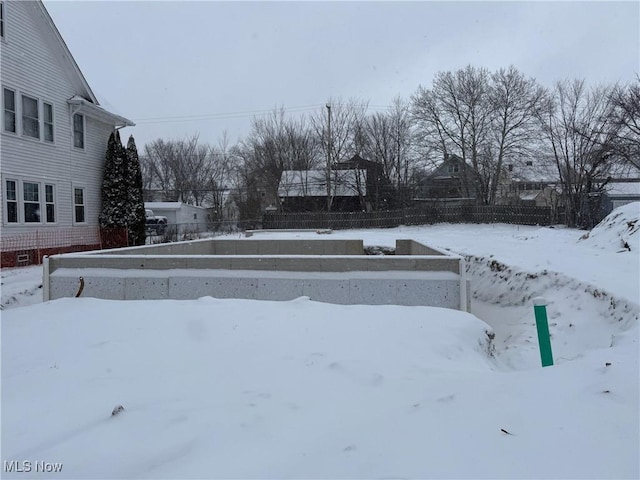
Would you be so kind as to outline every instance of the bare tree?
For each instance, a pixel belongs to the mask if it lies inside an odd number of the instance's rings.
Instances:
[[[464,180],[462,187],[466,196],[471,196],[472,190],[476,190],[477,199],[487,204],[489,197],[489,189],[492,172],[486,168],[486,159],[489,143],[491,112],[491,104],[489,100],[489,72],[485,69],[469,66],[455,72],[438,72],[434,80],[432,89],[419,88],[412,98],[414,118],[420,127],[424,129],[422,137],[426,144],[440,149],[445,156],[449,153],[455,153],[463,159],[462,166],[462,179],[476,178],[475,186]],[[478,176],[467,175],[465,170],[469,164],[477,171]]]
[[[143,166],[144,182],[148,189],[161,191],[164,198],[202,206],[207,197],[210,181],[215,164],[210,153],[210,146],[203,144],[199,144],[198,134],[182,140],[166,141],[159,139],[146,145]]]
[[[536,119],[536,111],[544,95],[544,89],[532,79],[528,79],[512,65],[507,69],[500,69],[491,76],[491,83],[489,89],[489,99],[492,108],[491,121],[491,131],[492,135],[489,156],[491,163],[485,168],[494,170],[490,178],[488,204],[495,204],[498,188],[503,179],[504,164],[508,160],[514,161],[531,155],[535,136],[539,129]]]
[[[636,81],[624,86],[617,86],[612,90],[611,97],[611,101],[614,108],[614,122],[619,126],[619,135],[617,144],[618,148],[618,153],[629,163],[640,170],[640,76],[636,76]]]
[[[252,122],[252,131],[239,147],[242,156],[245,160],[244,169],[245,174],[254,177],[250,179],[246,178],[248,188],[253,188],[266,190],[265,196],[279,204],[278,188],[283,170],[308,170],[318,164],[318,155],[319,151],[311,129],[307,125],[305,117],[298,119],[287,119],[285,109],[277,109],[265,118],[255,118]]]
[[[206,189],[206,202],[212,209],[213,215],[216,220],[227,220],[224,206],[228,198],[233,177],[234,159],[233,147],[231,147],[228,135],[225,130],[219,140],[217,145],[209,147],[209,173]]]
[[[439,153],[445,158],[450,154],[455,154],[462,158],[461,188],[466,196],[471,196],[474,191],[477,201],[487,204],[495,204],[499,185],[504,179],[504,166],[506,161],[521,157],[529,153],[536,127],[536,108],[543,95],[543,89],[532,79],[528,79],[513,66],[490,74],[486,69],[469,67],[455,72],[441,72],[436,75],[432,89],[419,88],[412,98],[412,114],[418,126],[418,134],[423,147]],[[473,176],[464,171],[469,164],[475,172]]]
[[[616,158],[615,143],[620,133],[620,125],[615,121],[614,106],[611,100],[613,87],[595,87],[588,90],[583,80],[558,82],[550,93],[544,106],[539,112],[539,118],[547,141],[557,166],[562,188],[568,226],[589,227],[593,225],[601,196]]]
[[[326,103],[330,108],[330,117],[324,109],[311,116],[311,128],[319,142],[323,158],[327,159],[325,165],[327,172],[327,189],[328,193],[327,204],[327,210],[331,209],[333,193],[330,187],[330,172],[334,163],[347,159],[357,153],[361,144],[359,135],[362,129],[368,104],[356,99],[352,99],[346,102],[331,99]]]
[[[396,96],[390,109],[386,112],[377,112],[367,117],[365,121],[365,134],[366,138],[364,154],[366,158],[381,165],[384,179],[377,179],[378,183],[392,185],[394,199],[398,205],[407,205],[411,195],[411,185],[415,164],[415,158],[413,154],[413,137],[408,104]],[[383,192],[388,195],[392,192]]]

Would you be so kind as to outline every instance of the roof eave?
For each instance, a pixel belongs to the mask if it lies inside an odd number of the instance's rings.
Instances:
[[[83,98],[75,96],[68,100],[68,104],[77,108],[76,113],[83,113],[90,117],[95,118],[109,124],[119,127],[135,126],[134,122],[122,116],[109,112],[103,108]]]

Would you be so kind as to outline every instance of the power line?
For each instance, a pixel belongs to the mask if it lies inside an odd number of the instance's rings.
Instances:
[[[282,110],[285,114],[290,113],[301,113],[307,111],[311,111],[323,107],[323,104],[308,105],[289,107],[277,107],[269,109],[242,111],[237,112],[211,113],[175,116],[137,118],[133,120],[138,124],[181,123],[199,121],[254,117],[259,116],[266,116]],[[385,106],[381,105],[355,104],[344,103],[342,104],[331,104],[338,107],[350,106],[375,110],[387,110],[394,107],[389,105]]]

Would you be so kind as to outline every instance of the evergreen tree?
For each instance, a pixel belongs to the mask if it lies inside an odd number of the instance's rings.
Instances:
[[[146,238],[146,220],[143,196],[143,186],[141,169],[136,144],[133,136],[130,136],[126,149],[127,165],[127,197],[129,208],[128,232],[130,245],[144,245]]]
[[[127,227],[129,219],[129,211],[127,197],[127,184],[126,180],[127,176],[126,167],[127,160],[126,151],[122,145],[118,130],[110,135],[107,148],[104,176],[102,186],[102,207],[99,221],[101,228],[108,228]]]

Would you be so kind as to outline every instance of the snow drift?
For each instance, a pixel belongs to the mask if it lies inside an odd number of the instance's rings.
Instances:
[[[640,251],[640,202],[635,202],[623,206],[616,209],[612,212],[595,227],[579,240],[586,245],[596,248],[614,251],[617,252]]]

